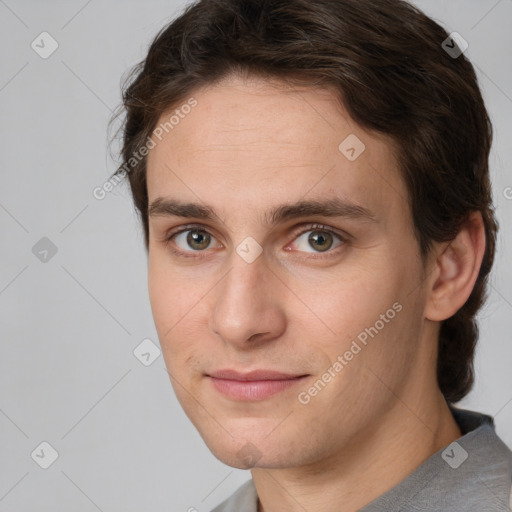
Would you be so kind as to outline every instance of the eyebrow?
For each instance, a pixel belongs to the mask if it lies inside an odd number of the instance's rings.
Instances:
[[[377,216],[367,208],[352,202],[335,198],[334,199],[301,201],[281,205],[266,212],[264,217],[267,224],[274,225],[289,220],[308,216],[341,217],[357,220],[377,222]],[[173,199],[157,198],[148,207],[148,217],[165,216],[172,216],[222,222],[220,218],[210,206],[194,203],[186,203]]]

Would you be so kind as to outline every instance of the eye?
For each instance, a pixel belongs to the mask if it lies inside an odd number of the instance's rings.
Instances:
[[[207,255],[206,250],[214,248],[223,248],[222,244],[208,231],[200,226],[192,226],[183,226],[181,230],[170,234],[166,238],[166,245],[169,245],[169,249],[176,254],[187,257],[198,257]],[[309,253],[332,253],[337,248],[347,242],[348,238],[325,226],[316,224],[314,225],[309,225],[307,230],[302,229],[293,239],[293,243],[287,246],[285,250],[289,251],[293,245],[293,250]]]
[[[173,240],[175,244],[180,250],[184,252],[199,251],[203,251],[210,248],[215,245],[216,239],[211,234],[204,230],[199,228],[190,229],[184,230],[169,237],[169,241]]]
[[[322,226],[312,226],[307,231],[303,231],[295,240],[293,244],[299,251],[308,252],[325,252],[338,247],[344,243],[345,239],[340,235]]]

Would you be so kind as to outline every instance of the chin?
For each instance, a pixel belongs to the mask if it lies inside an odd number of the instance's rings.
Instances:
[[[218,428],[214,434],[211,430],[207,433],[199,431],[205,443],[214,456],[223,463],[232,467],[245,470],[256,468],[280,468],[289,467],[300,463],[298,457],[303,457],[303,452],[292,447],[282,437],[276,436],[271,440],[267,434],[273,429],[264,428],[260,425],[252,430],[246,428],[239,430],[239,434],[233,435],[233,429],[226,428],[232,435],[221,429],[223,434],[219,434]]]
[[[219,447],[208,446],[213,455],[220,461],[227,465],[238,469],[247,470],[258,468],[276,468],[289,466],[284,459],[287,457],[271,456],[267,453],[263,453],[257,446],[250,441],[247,441],[236,449]]]

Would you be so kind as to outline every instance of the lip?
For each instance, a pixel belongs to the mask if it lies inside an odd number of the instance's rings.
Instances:
[[[276,371],[260,369],[244,373],[229,369],[220,369],[222,370],[212,371],[208,376],[219,379],[243,381],[255,381],[278,380],[289,380],[304,376],[303,374],[289,374]]]
[[[207,376],[216,390],[227,397],[235,400],[248,401],[256,401],[263,400],[294,386],[309,375],[304,375],[290,374],[269,370],[255,370],[250,372],[244,373],[229,369],[210,372]]]

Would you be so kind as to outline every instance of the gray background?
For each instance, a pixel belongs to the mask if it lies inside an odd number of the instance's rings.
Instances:
[[[1,248],[0,285],[1,350],[0,367],[0,511],[187,511],[191,506],[201,512],[210,510],[250,476],[249,472],[232,469],[219,462],[210,453],[177,404],[161,356],[145,367],[132,352],[147,337],[157,343],[146,288],[146,259],[141,234],[126,185],[120,185],[102,201],[93,198],[92,190],[106,181],[116,167],[107,150],[107,122],[120,100],[120,78],[143,56],[152,37],[184,6],[184,1],[136,1],[90,0],[56,1],[0,0],[0,46],[1,167],[0,210]],[[473,393],[458,405],[495,415],[498,433],[512,446],[512,346],[510,336],[512,305],[511,241],[512,183],[512,139],[511,0],[425,0],[416,3],[451,31],[458,31],[469,43],[467,54],[476,66],[496,133],[491,162],[496,209],[501,226],[498,258],[492,275],[490,299],[480,316],[482,334],[476,362],[477,380]],[[48,31],[60,47],[44,60],[30,46],[43,31]],[[56,449],[60,457],[46,470],[36,464],[51,454],[30,455],[45,440]],[[57,247],[57,254],[44,253],[46,241],[32,249],[45,236]]]

